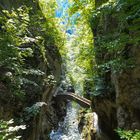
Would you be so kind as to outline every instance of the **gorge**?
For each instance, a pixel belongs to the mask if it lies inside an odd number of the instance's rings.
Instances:
[[[93,140],[140,140],[140,57],[140,4],[139,0],[29,0],[1,0],[0,3],[0,140]],[[69,86],[73,87],[72,91],[68,91]]]

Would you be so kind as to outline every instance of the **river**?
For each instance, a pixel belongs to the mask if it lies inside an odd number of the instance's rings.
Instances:
[[[50,135],[50,139],[53,140],[82,140],[81,136],[78,130],[78,119],[77,121],[78,115],[77,117],[78,113],[78,105],[75,106],[74,107],[70,101],[67,105],[67,112],[65,118],[63,122],[59,122],[59,127],[55,132],[53,129]]]

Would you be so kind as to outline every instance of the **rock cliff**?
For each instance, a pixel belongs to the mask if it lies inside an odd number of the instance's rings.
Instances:
[[[101,130],[102,140],[119,140],[119,138],[116,134],[114,130],[118,128],[126,129],[127,130],[131,130],[140,129],[140,110],[139,106],[140,102],[140,95],[139,93],[140,89],[139,85],[140,61],[139,57],[140,53],[139,42],[140,40],[136,37],[140,32],[138,31],[139,27],[138,22],[139,18],[138,13],[137,1],[126,1],[109,2],[105,1],[96,1],[96,7],[95,14],[93,14],[92,28],[93,30],[95,42],[95,48],[96,62],[99,67],[96,67],[98,75],[95,79],[96,86],[93,99],[93,107],[99,116],[99,126]],[[131,9],[131,12],[128,10]]]
[[[54,39],[48,32],[53,32],[53,29],[50,29],[47,25],[47,21],[44,16],[40,8],[38,1],[30,0],[32,1],[20,0],[2,0],[0,3],[0,16],[2,20],[0,22],[0,27],[1,39],[0,48],[3,54],[6,58],[8,63],[4,62],[4,58],[0,56],[0,118],[6,120],[13,118],[17,124],[26,124],[27,129],[23,133],[23,139],[28,140],[44,140],[49,139],[49,134],[53,127],[57,127],[57,123],[62,119],[65,114],[65,108],[64,110],[65,103],[56,104],[52,99],[54,93],[59,86],[61,79],[62,71],[61,67],[62,63],[61,56],[58,49],[58,46],[56,46]],[[15,55],[12,51],[7,54],[7,50],[3,50],[3,47],[7,48],[8,48],[8,42],[11,44],[11,50],[14,49],[19,54]],[[8,41],[4,41],[4,35],[9,37]],[[22,63],[18,58],[21,54]],[[31,51],[31,55],[28,54],[27,50]],[[15,57],[16,61],[8,61],[14,59]],[[2,45],[3,41],[5,44],[5,46]],[[19,94],[19,92],[23,92]],[[11,29],[10,24],[12,27]],[[8,25],[5,24],[8,23]]]

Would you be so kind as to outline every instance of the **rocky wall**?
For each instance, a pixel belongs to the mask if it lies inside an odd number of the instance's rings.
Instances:
[[[93,33],[94,33],[96,62],[99,67],[101,67],[97,70],[98,76],[97,80],[95,80],[96,87],[93,99],[93,107],[98,115],[99,117],[99,126],[101,130],[101,138],[99,139],[106,140],[119,140],[120,138],[116,135],[115,129],[119,128],[127,130],[133,130],[137,129],[140,130],[140,119],[139,121],[140,116],[139,111],[140,97],[139,90],[140,92],[139,81],[140,68],[139,65],[140,61],[139,56],[140,54],[139,41],[135,40],[136,36],[135,35],[139,34],[137,26],[138,26],[136,21],[140,17],[135,17],[132,22],[125,20],[129,17],[129,18],[136,13],[137,9],[130,13],[128,11],[129,8],[134,9],[135,5],[134,2],[128,3],[123,7],[122,5],[125,3],[122,3],[120,10],[113,8],[110,3],[109,9],[107,9],[107,3],[99,10],[101,14],[97,14],[96,21],[92,21],[94,25],[92,25]],[[129,37],[124,44],[124,41],[121,45],[118,43],[113,51],[109,51],[110,44],[107,42],[112,42],[118,38],[121,40],[122,35]],[[119,56],[123,61],[115,64],[113,60],[119,58]],[[104,1],[100,2],[96,1],[96,9],[100,5],[104,3]],[[129,67],[129,63],[123,64],[127,61],[132,60],[132,62]],[[115,50],[119,45],[121,46],[121,49],[118,51]],[[118,1],[116,7],[120,6]],[[123,27],[119,27],[121,23]],[[116,34],[120,34],[117,38]],[[116,17],[121,17],[121,21],[119,18]],[[130,40],[133,39],[133,41]],[[123,67],[120,66],[123,65]]]
[[[22,88],[25,92],[24,96],[22,100],[12,94],[10,90],[7,86],[7,79],[5,79],[7,72],[12,73],[10,69],[5,68],[5,66],[0,66],[0,119],[8,120],[14,118],[16,124],[26,124],[26,130],[22,133],[23,139],[28,140],[49,140],[49,134],[51,130],[57,128],[58,122],[62,119],[65,114],[65,104],[64,102],[57,104],[52,99],[54,94],[56,90],[59,86],[61,80],[62,71],[61,67],[62,63],[61,56],[58,49],[56,45],[51,45],[45,44],[43,49],[45,49],[44,52],[45,56],[42,55],[40,42],[35,41],[36,36],[40,36],[42,38],[46,41],[49,40],[43,27],[46,21],[39,6],[38,1],[29,1],[23,0],[22,2],[19,0],[15,1],[5,0],[0,1],[0,11],[6,9],[9,11],[26,5],[27,7],[31,8],[29,14],[30,20],[27,31],[27,35],[29,40],[28,43],[22,44],[22,46],[17,46],[24,49],[29,48],[33,49],[33,55],[28,57],[24,61],[24,68],[26,69],[30,68],[39,70],[38,69],[44,73],[43,75],[34,75],[30,74],[24,77],[32,81],[36,82],[37,87],[32,84],[25,84]],[[54,44],[53,39],[51,44]]]

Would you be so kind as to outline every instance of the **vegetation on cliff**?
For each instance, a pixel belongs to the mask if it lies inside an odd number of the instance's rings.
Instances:
[[[138,48],[140,40],[139,35],[139,22],[140,18],[139,9],[140,6],[138,0],[118,0],[102,0],[100,1],[95,1],[95,7],[92,1],[74,1],[74,5],[71,9],[72,12],[80,12],[82,21],[86,21],[91,28],[94,35],[94,47],[92,51],[88,51],[88,56],[92,55],[92,65],[91,69],[92,73],[89,73],[92,78],[93,83],[91,84],[86,81],[85,88],[89,90],[93,100],[93,106],[95,110],[98,114],[100,123],[100,128],[103,133],[103,139],[119,139],[115,134],[114,130],[118,127],[123,128],[118,132],[121,138],[130,139],[139,139],[139,132],[136,131],[136,138],[135,136],[135,132],[129,131],[128,132],[122,129],[131,130],[139,129],[139,113],[135,113],[140,109],[134,102],[139,102],[137,91],[139,91],[138,83],[134,79],[139,77],[138,71],[139,67],[139,60],[137,56],[139,50]],[[132,82],[128,82],[131,76]],[[82,66],[84,67],[83,61],[81,61]],[[132,100],[131,100],[133,96],[133,104],[131,104]],[[121,84],[117,84],[122,80]],[[131,88],[133,84],[135,88]],[[92,90],[88,88],[92,86]],[[85,33],[84,29],[82,33]],[[120,86],[124,83],[124,86]],[[112,125],[108,125],[109,122]],[[107,138],[104,138],[106,134]],[[88,58],[87,56],[83,58]],[[125,84],[129,84],[126,86]],[[132,136],[134,133],[134,137]]]
[[[6,1],[4,0],[0,2],[0,106],[2,107],[0,110],[0,119],[9,120],[13,118],[16,124],[19,125],[23,124],[28,126],[26,131],[25,129],[24,138],[29,137],[28,128],[31,133],[33,126],[33,122],[40,112],[41,107],[46,104],[35,102],[42,102],[44,90],[47,90],[56,85],[59,80],[59,65],[61,65],[61,59],[59,51],[60,49],[63,54],[64,35],[59,32],[58,24],[56,24],[55,15],[55,1],[50,1],[49,4],[43,1],[17,1],[16,3],[12,1]],[[1,121],[0,126],[1,131],[0,132],[3,136],[1,139],[5,139],[9,138],[15,134],[14,130],[10,132],[6,122]],[[57,72],[55,72],[57,63],[59,64],[57,67]],[[53,63],[57,58],[57,62]],[[19,137],[15,138],[19,140]],[[52,10],[52,6],[54,7]]]

